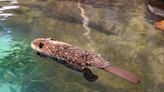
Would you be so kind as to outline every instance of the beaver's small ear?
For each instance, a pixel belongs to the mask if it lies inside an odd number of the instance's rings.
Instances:
[[[45,38],[49,40],[54,40],[52,37],[50,38]]]
[[[44,44],[40,42],[39,44],[39,48],[43,48]]]

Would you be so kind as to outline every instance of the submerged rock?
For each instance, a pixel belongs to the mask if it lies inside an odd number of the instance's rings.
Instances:
[[[156,27],[154,28],[164,31],[164,20],[163,20],[161,21],[160,21],[156,23],[155,24],[154,26]]]

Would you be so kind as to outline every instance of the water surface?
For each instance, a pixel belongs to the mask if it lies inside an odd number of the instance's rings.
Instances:
[[[80,3],[75,0],[18,0],[18,2],[13,4],[20,6],[20,7],[16,9],[2,11],[2,13],[11,13],[14,15],[5,17],[1,15],[0,19],[5,19],[0,21],[0,75],[0,92],[77,92],[75,91],[82,92],[164,92],[164,76],[163,72],[164,66],[164,32],[154,29],[153,24],[155,21],[161,19],[155,15],[151,14],[147,9],[146,1],[140,0],[127,0],[126,2],[121,0],[84,0]],[[95,73],[99,75],[99,80],[93,83],[86,81],[81,74],[68,69],[52,60],[40,57],[36,55],[36,52],[31,49],[30,44],[32,40],[40,37],[52,37],[57,40],[70,43],[94,52],[100,55],[109,61],[113,65],[121,67],[134,73],[140,77],[142,81],[142,83],[138,85],[132,84],[111,74],[95,68],[92,69]],[[14,3],[4,2],[0,1],[0,5],[7,6]]]

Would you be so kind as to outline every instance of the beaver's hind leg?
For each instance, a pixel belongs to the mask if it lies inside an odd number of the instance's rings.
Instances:
[[[83,73],[85,79],[91,82],[93,82],[97,80],[98,78],[98,76],[94,74],[93,74],[91,70],[87,68],[84,68]]]

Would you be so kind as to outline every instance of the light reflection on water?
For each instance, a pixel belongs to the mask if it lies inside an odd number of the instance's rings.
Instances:
[[[127,2],[119,0],[115,1],[111,0],[110,5],[107,0],[102,0],[102,2],[96,2],[99,0],[91,0],[94,2],[85,2],[79,3],[62,0],[63,1],[47,0],[31,0],[27,1],[21,0],[19,1],[21,8],[14,10],[9,11],[15,14],[18,16],[12,16],[1,23],[6,25],[1,27],[0,36],[0,45],[4,48],[0,48],[1,58],[5,57],[0,65],[0,73],[1,71],[0,80],[0,84],[5,84],[6,82],[12,85],[20,85],[22,86],[14,89],[22,90],[19,92],[70,92],[74,91],[83,92],[153,92],[163,92],[164,81],[162,72],[164,68],[162,65],[164,64],[163,59],[164,47],[163,41],[164,37],[162,32],[154,29],[152,25],[149,21],[146,14],[147,11],[144,0],[135,0]],[[124,68],[140,76],[142,83],[138,85],[134,85],[127,82],[111,74],[105,72],[98,69],[93,69],[94,72],[100,76],[99,80],[94,83],[90,83],[85,80],[82,75],[76,72],[69,70],[63,66],[54,62],[54,61],[44,58],[38,57],[35,53],[30,46],[30,42],[34,39],[40,37],[52,37],[55,39],[77,45],[80,47],[88,49],[100,54],[107,59],[114,65]],[[85,32],[84,30],[90,31],[88,37],[89,35],[92,41],[90,41],[87,37],[83,35]],[[5,51],[9,51],[6,55],[2,54]],[[95,43],[92,45],[87,45],[87,44]],[[12,51],[13,48],[17,48]]]
[[[4,54],[0,55],[0,58],[4,58],[2,57],[6,56],[7,53],[4,53],[6,51],[11,49],[12,43],[12,38],[10,32],[12,31],[8,28],[6,28],[6,27],[1,25],[2,30],[1,28],[0,33],[0,45],[1,43],[0,53],[2,53]],[[2,62],[2,61],[1,60],[1,62]]]
[[[13,4],[17,4],[18,3],[17,0],[1,0],[0,3],[0,21],[4,21],[5,20],[9,17],[10,17],[15,15],[12,13],[6,13],[7,10],[12,10],[17,9],[20,7],[17,5],[11,5]],[[5,3],[3,6],[3,2],[9,2],[9,5],[5,5]],[[2,3],[2,4],[1,5],[1,3]]]
[[[13,85],[6,83],[5,83],[0,87],[0,91],[3,92],[21,92],[20,88],[21,89],[20,87],[22,86],[17,85]]]

